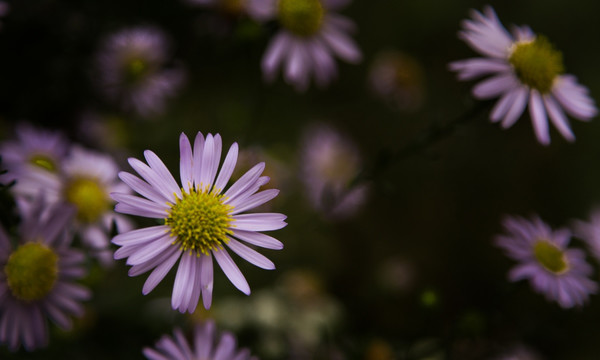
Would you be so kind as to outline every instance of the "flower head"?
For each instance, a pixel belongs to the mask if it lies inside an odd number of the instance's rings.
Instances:
[[[504,28],[491,7],[486,7],[483,14],[477,11],[472,11],[472,19],[463,21],[463,29],[458,36],[475,50],[486,57],[452,62],[449,67],[458,73],[459,80],[469,80],[488,75],[492,76],[473,87],[473,96],[482,99],[500,98],[491,112],[490,119],[494,122],[500,122],[503,129],[511,126],[519,119],[528,104],[530,115],[536,136],[539,142],[545,145],[550,143],[548,124],[548,118],[565,138],[571,142],[575,139],[565,112],[577,119],[586,121],[597,115],[597,108],[588,94],[588,89],[578,84],[574,76],[565,74],[561,53],[543,36],[537,35],[527,26],[515,26],[512,35]]]
[[[172,307],[182,312],[195,310],[201,294],[205,308],[211,307],[213,283],[213,257],[236,288],[247,294],[251,293],[248,284],[226,249],[230,249],[244,259],[261,268],[274,269],[273,262],[241,242],[272,249],[282,249],[281,242],[260,232],[280,229],[286,226],[284,215],[275,213],[243,213],[275,198],[279,190],[273,189],[256,192],[270,180],[261,175],[265,167],[264,163],[258,163],[225,191],[236,164],[238,153],[237,142],[231,146],[219,172],[222,144],[220,135],[209,134],[205,137],[199,132],[195,138],[193,150],[186,134],[180,136],[180,186],[158,156],[148,149],[144,153],[148,166],[138,159],[130,158],[129,163],[144,180],[123,171],[118,176],[144,198],[120,193],[113,193],[112,197],[118,202],[114,210],[122,213],[164,220],[164,225],[135,230],[117,235],[112,242],[122,247],[115,252],[115,259],[127,258],[127,264],[133,266],[129,272],[129,276],[135,276],[153,269],[144,286],[143,293],[147,294],[153,290],[180,258],[172,296]]]
[[[40,200],[31,209],[31,213],[23,213],[17,247],[13,246],[7,233],[0,226],[0,313],[0,343],[6,343],[13,352],[22,344],[26,350],[32,350],[47,345],[48,335],[46,316],[63,329],[68,329],[72,326],[68,315],[82,316],[83,308],[78,302],[89,299],[91,292],[73,282],[85,275],[84,255],[70,247],[71,240],[66,231],[74,213],[73,207],[65,204],[58,204],[48,207]]]
[[[531,285],[536,292],[543,294],[548,300],[557,302],[564,308],[583,305],[591,293],[597,292],[597,284],[588,278],[592,271],[591,266],[585,262],[585,253],[578,249],[571,249],[567,248],[571,235],[569,231],[565,229],[553,230],[537,216],[530,221],[519,217],[507,217],[503,224],[508,234],[496,236],[495,244],[505,250],[508,257],[519,262],[509,273],[510,281],[529,279]]]
[[[351,185],[352,181],[358,174],[361,169],[362,162],[360,154],[355,144],[349,139],[330,126],[320,124],[309,127],[305,133],[302,143],[302,164],[301,175],[310,201],[314,208],[329,216],[336,218],[342,218],[351,216],[364,204],[368,193],[368,188],[365,184]]]
[[[265,79],[270,82],[274,80],[280,66],[284,67],[283,71],[285,80],[292,85],[299,91],[303,91],[308,88],[310,77],[313,75],[318,86],[327,86],[336,75],[337,69],[333,59],[333,55],[351,63],[359,63],[362,57],[360,51],[354,42],[347,34],[355,30],[355,26],[352,21],[334,12],[349,3],[345,0],[249,0],[249,11],[256,19],[263,20],[277,19],[282,29],[269,44],[262,61],[262,69]]]
[[[60,132],[36,128],[31,125],[25,123],[16,126],[16,140],[10,140],[5,142],[0,145],[0,154],[2,157],[3,166],[8,170],[7,174],[0,176],[1,182],[7,182],[15,180],[32,171],[40,173],[42,177],[51,173],[56,173],[60,170],[63,161],[67,154],[70,145],[65,136]]]
[[[229,360],[256,360],[256,358],[250,356],[249,350],[245,349],[237,350],[235,336],[228,332],[223,332],[218,338],[216,335],[215,325],[213,321],[208,321],[201,325],[197,324],[194,329],[193,340],[193,344],[191,347],[180,329],[175,329],[173,337],[165,335],[156,343],[155,348],[151,348],[147,347],[143,349],[143,353],[148,360],[179,360],[202,359]]]
[[[152,27],[136,27],[122,30],[109,36],[103,43],[97,55],[96,64],[99,72],[98,80],[100,88],[112,102],[119,103],[126,111],[132,111],[144,117],[163,112],[167,98],[174,95],[182,86],[185,78],[183,70],[179,68],[164,68],[169,58],[169,45],[166,35],[159,29]]]

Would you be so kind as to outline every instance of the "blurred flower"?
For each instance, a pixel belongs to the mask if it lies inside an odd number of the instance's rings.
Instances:
[[[283,72],[285,80],[299,91],[304,91],[308,88],[310,76],[314,75],[317,85],[324,87],[336,76],[337,70],[333,55],[351,63],[357,63],[361,61],[362,55],[356,44],[347,34],[355,31],[355,24],[347,18],[334,12],[345,6],[350,1],[346,0],[249,0],[249,13],[258,20],[263,20],[277,19],[282,29],[270,43],[263,57],[261,66],[266,81],[273,82],[280,66],[285,66]]]
[[[285,215],[274,213],[261,213],[241,214],[274,198],[280,191],[273,189],[256,192],[269,181],[268,177],[260,176],[265,166],[264,162],[257,164],[223,193],[235,167],[238,153],[237,142],[232,145],[218,174],[222,145],[220,135],[209,134],[206,138],[199,132],[195,139],[193,152],[187,136],[182,133],[180,137],[180,162],[181,188],[160,159],[150,149],[144,152],[148,166],[138,159],[130,158],[129,163],[145,181],[129,173],[122,172],[118,175],[128,185],[145,198],[119,193],[111,194],[118,203],[115,208],[118,212],[150,218],[164,219],[164,225],[135,230],[115,237],[112,242],[121,247],[114,255],[116,259],[127,258],[127,265],[133,265],[129,272],[129,276],[136,276],[154,268],[143,288],[143,293],[147,294],[152,291],[181,257],[174,284],[172,298],[172,307],[182,312],[195,310],[201,293],[205,308],[211,308],[213,281],[213,256],[231,282],[242,292],[249,295],[250,289],[248,283],[225,249],[225,245],[244,259],[255,265],[265,269],[274,269],[274,264],[264,256],[239,241],[270,249],[280,249],[284,246],[276,239],[259,232],[281,229],[286,226]]]
[[[354,215],[366,200],[368,189],[367,185],[361,184],[354,185],[350,182],[355,179],[361,169],[362,163],[358,150],[353,142],[328,125],[320,124],[310,126],[305,133],[302,142],[302,165],[301,174],[309,200],[315,209],[332,218],[346,218]]]
[[[194,329],[193,343],[191,347],[180,329],[175,329],[173,337],[165,335],[156,343],[155,349],[147,347],[143,349],[143,353],[147,359],[154,360],[180,360],[203,359],[226,360],[242,360],[257,359],[250,356],[250,351],[246,349],[237,350],[236,345],[236,340],[234,335],[228,332],[223,332],[217,340],[215,332],[215,325],[213,321],[207,321],[203,325],[197,324]]]
[[[114,114],[102,114],[90,111],[83,113],[78,124],[77,135],[83,141],[97,147],[119,153],[123,152],[130,139],[131,135],[127,127],[127,117],[121,116]]]
[[[64,178],[58,190],[62,200],[75,205],[77,210],[75,226],[84,243],[105,267],[113,264],[112,252],[109,248],[110,241],[109,237],[114,223],[118,232],[125,232],[131,230],[132,224],[128,218],[116,213],[113,209],[114,203],[110,197],[111,192],[128,192],[129,188],[117,180],[118,167],[112,158],[108,155],[88,150],[78,146],[74,146],[69,157],[64,161]]]
[[[496,245],[505,250],[508,257],[519,262],[509,273],[510,281],[518,281],[524,279],[529,279],[531,285],[535,291],[544,295],[550,301],[556,301],[564,308],[570,308],[576,305],[581,306],[587,301],[589,294],[597,292],[597,284],[587,277],[592,273],[592,268],[585,260],[585,254],[581,249],[567,249],[571,235],[567,229],[561,229],[554,231],[538,217],[533,217],[531,221],[518,217],[507,217],[503,223],[504,227],[508,234],[497,236],[495,240]]]
[[[368,84],[374,94],[400,110],[412,111],[420,108],[424,99],[424,88],[423,69],[420,63],[414,58],[397,51],[387,51],[381,53],[376,56],[371,65],[368,77]]]
[[[310,359],[319,358],[316,354],[325,351],[333,350],[328,348],[335,329],[341,323],[343,312],[341,305],[330,295],[326,293],[317,274],[306,270],[292,270],[283,274],[276,288],[260,290],[248,301],[243,301],[238,298],[226,299],[215,305],[213,313],[219,323],[238,330],[251,330],[258,334],[257,347],[261,353],[273,358],[300,359]]]
[[[474,20],[464,20],[462,24],[464,30],[458,36],[472,48],[487,57],[457,61],[450,64],[450,69],[458,72],[459,80],[470,80],[485,75],[494,75],[473,87],[473,95],[480,99],[487,99],[501,97],[492,110],[490,118],[494,123],[500,121],[503,128],[511,127],[519,118],[529,102],[529,111],[538,141],[547,146],[550,142],[547,117],[568,141],[574,141],[575,137],[571,130],[565,111],[574,118],[585,121],[590,119],[598,113],[593,100],[589,97],[587,88],[578,84],[574,76],[563,74],[564,69],[562,56],[545,37],[535,35],[528,26],[515,26],[512,37],[503,26],[490,6],[484,8],[484,14],[473,10],[471,14]]]
[[[110,100],[121,105],[125,110],[134,112],[145,118],[164,111],[166,99],[174,95],[182,86],[185,80],[185,74],[182,68],[178,67],[166,69],[165,65],[169,59],[169,43],[165,34],[160,29],[152,27],[136,27],[122,30],[109,36],[102,44],[96,58],[96,64],[98,71],[98,83],[101,89]]]
[[[66,330],[71,327],[70,315],[81,316],[84,308],[78,303],[91,297],[91,292],[73,282],[85,275],[84,255],[70,247],[72,239],[67,233],[68,225],[74,214],[74,208],[65,204],[57,204],[47,208],[40,197],[29,213],[22,213],[22,220],[19,230],[18,246],[14,249],[6,231],[0,227],[0,265],[3,270],[0,274],[0,342],[6,343],[13,352],[22,344],[25,349],[29,351],[45,346],[48,341],[47,317],[60,327]]]
[[[580,221],[575,221],[573,225],[575,235],[580,238],[584,240],[590,249],[593,256],[598,260],[600,260],[600,209],[595,209],[597,210],[592,211],[588,222]]]
[[[37,128],[27,123],[23,123],[16,126],[16,140],[10,140],[0,144],[0,156],[2,156],[3,167],[9,172],[5,174],[0,175],[0,182],[6,183],[24,176],[26,173],[35,172],[40,173],[38,177],[42,178],[49,173],[57,173],[60,169],[63,161],[67,154],[70,144],[64,135],[58,131],[53,131]]]

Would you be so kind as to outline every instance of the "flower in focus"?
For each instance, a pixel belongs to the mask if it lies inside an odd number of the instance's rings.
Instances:
[[[205,308],[211,307],[213,284],[213,257],[229,279],[240,291],[249,294],[250,288],[245,278],[226,250],[225,246],[252,264],[265,269],[274,269],[274,264],[265,257],[241,242],[271,249],[279,249],[283,247],[280,241],[260,232],[280,229],[286,226],[285,215],[274,213],[243,213],[276,197],[279,191],[274,188],[258,192],[259,188],[269,182],[269,177],[261,176],[265,163],[258,163],[225,191],[226,186],[236,165],[238,150],[237,142],[231,146],[219,172],[222,144],[220,135],[208,134],[206,138],[199,132],[195,138],[193,150],[185,133],[180,136],[180,186],[160,159],[150,149],[144,152],[148,165],[131,157],[128,162],[144,180],[126,172],[120,172],[119,177],[142,197],[113,192],[112,196],[118,203],[114,209],[122,213],[165,220],[163,225],[135,230],[115,236],[112,242],[121,247],[114,254],[115,259],[127,258],[127,264],[132,266],[128,275],[137,276],[154,268],[143,287],[143,293],[147,294],[153,290],[180,258],[172,295],[172,307],[182,312],[194,312],[201,294]]]
[[[121,105],[125,110],[135,112],[144,118],[164,111],[167,98],[173,96],[183,85],[185,78],[184,71],[180,68],[165,68],[169,54],[169,45],[166,35],[159,29],[152,27],[138,27],[123,30],[109,36],[102,44],[96,59],[96,65],[98,69],[98,82],[101,89],[110,100]]]
[[[213,321],[208,321],[201,325],[197,324],[194,329],[193,340],[193,344],[191,347],[180,329],[175,329],[173,337],[165,335],[156,343],[155,348],[151,348],[147,347],[143,349],[143,353],[148,360],[179,360],[202,359],[229,360],[247,360],[256,359],[255,357],[251,357],[249,349],[237,349],[235,336],[228,332],[223,332],[218,338],[216,335],[215,325]]]
[[[486,7],[483,14],[477,11],[472,11],[472,20],[462,21],[463,30],[459,33],[459,37],[475,50],[486,57],[474,58],[450,63],[450,69],[458,72],[459,80],[469,80],[488,75],[492,76],[473,87],[473,95],[480,99],[500,98],[491,112],[490,119],[494,122],[501,122],[502,128],[509,128],[518,120],[527,105],[537,139],[541,144],[548,145],[550,141],[548,117],[560,133],[569,141],[576,140],[565,113],[577,119],[586,121],[597,115],[597,109],[592,98],[588,94],[588,88],[578,84],[575,77],[564,73],[562,54],[543,36],[535,35],[528,26],[515,26],[512,36],[502,25],[491,7]]]
[[[362,54],[355,43],[347,34],[355,31],[355,24],[347,18],[334,12],[347,5],[348,0],[249,0],[249,12],[255,18],[262,21],[266,20],[277,19],[282,28],[270,43],[263,57],[261,66],[266,81],[272,82],[275,78],[279,68],[283,66],[284,79],[299,91],[304,91],[308,88],[310,77],[314,76],[317,85],[324,87],[330,83],[337,73],[337,68],[333,58],[333,54],[349,63],[358,63],[362,58]]]
[[[21,124],[16,127],[16,135],[17,139],[4,142],[0,146],[0,154],[2,157],[3,166],[7,169],[8,173],[0,175],[0,182],[5,183],[18,179],[32,172],[36,173],[35,178],[43,178],[52,173],[56,173],[60,170],[62,163],[68,152],[70,144],[64,135],[60,132],[36,128],[28,124]]]
[[[361,169],[362,161],[358,150],[353,142],[329,126],[320,124],[309,127],[304,136],[302,143],[302,167],[301,172],[307,195],[314,208],[328,216],[335,218],[346,218],[354,215],[366,201],[369,186],[362,184],[352,185],[351,183],[356,177]]]
[[[12,351],[17,350],[21,344],[28,351],[45,346],[48,341],[48,333],[46,317],[63,329],[68,330],[71,326],[70,315],[81,316],[84,310],[79,302],[89,299],[91,295],[88,290],[73,282],[85,275],[84,255],[70,247],[72,239],[66,230],[75,210],[70,205],[58,204],[47,207],[38,200],[29,213],[23,213],[19,231],[18,245],[14,248],[7,233],[0,227],[0,304],[0,342],[7,344]]]
[[[584,240],[590,249],[593,256],[598,260],[600,260],[600,209],[596,209],[590,214],[590,218],[588,222],[580,221],[579,220],[574,222],[574,232],[576,236]]]
[[[529,279],[531,285],[535,291],[544,295],[550,301],[557,301],[563,309],[582,305],[587,301],[589,294],[597,292],[597,284],[587,277],[592,273],[592,268],[585,260],[585,253],[581,250],[567,248],[571,235],[567,229],[553,230],[537,216],[530,221],[519,217],[507,217],[503,223],[507,234],[497,236],[495,240],[496,245],[504,249],[508,256],[519,263],[509,272],[510,281],[518,281],[524,279]]]
[[[415,59],[407,55],[397,51],[389,51],[378,54],[371,65],[368,77],[368,85],[374,94],[394,107],[402,110],[411,111],[419,109],[423,103],[424,93],[424,72],[420,63]]]

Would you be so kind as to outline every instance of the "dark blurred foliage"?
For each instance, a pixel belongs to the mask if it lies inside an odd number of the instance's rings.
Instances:
[[[138,2],[110,0],[100,1],[18,0],[13,2],[0,31],[0,129],[3,139],[11,137],[13,126],[22,120],[66,132],[73,141],[82,142],[79,123],[87,112],[108,118],[118,118],[120,146],[116,160],[127,170],[126,157],[141,157],[143,149],[155,150],[173,172],[178,168],[178,133],[221,133],[226,146],[237,140],[242,149],[257,145],[287,165],[292,185],[286,188],[272,210],[287,214],[289,225],[274,235],[286,245],[282,251],[262,251],[278,265],[271,273],[237,260],[254,293],[248,298],[237,292],[220,271],[216,269],[214,305],[226,297],[248,303],[257,292],[274,288],[285,274],[297,269],[311,270],[321,280],[323,293],[339,302],[343,319],[322,338],[321,346],[307,358],[335,358],[329,348],[349,359],[487,359],[515,344],[526,344],[548,359],[593,359],[597,357],[600,311],[597,295],[582,309],[564,310],[531,291],[527,283],[509,283],[505,275],[512,264],[492,243],[493,236],[502,231],[500,221],[505,214],[528,215],[536,213],[555,227],[568,225],[573,218],[586,218],[590,209],[600,203],[600,141],[600,123],[571,123],[578,140],[571,145],[551,129],[552,143],[548,148],[537,144],[527,113],[512,129],[502,130],[487,119],[492,103],[478,103],[469,96],[472,83],[459,83],[447,69],[447,62],[477,55],[455,36],[461,20],[467,17],[469,8],[482,9],[485,1],[419,1],[357,0],[343,12],[358,24],[357,41],[365,55],[358,67],[339,62],[339,78],[328,89],[312,89],[300,95],[280,79],[273,85],[263,84],[260,71],[260,57],[276,28],[274,24],[259,25],[246,18],[230,18],[205,8],[196,8],[176,0]],[[130,278],[123,260],[108,271],[92,266],[87,282],[95,294],[86,314],[68,334],[51,326],[50,347],[33,353],[0,351],[0,359],[142,359],[141,347],[150,346],[176,324],[188,331],[190,319],[170,309],[169,300],[174,273],[147,297],[140,293],[145,276]],[[112,108],[94,86],[93,60],[100,41],[109,33],[142,23],[160,26],[172,40],[174,58],[188,68],[188,86],[170,102],[166,113],[148,121]],[[298,177],[299,137],[306,125],[318,121],[328,122],[349,135],[363,152],[366,167],[358,181],[369,180],[372,189],[368,203],[356,217],[338,221],[324,219],[308,206]],[[600,92],[599,53],[596,38],[600,2],[586,0],[565,2],[531,1],[491,1],[504,25],[527,24],[550,39],[563,52],[567,71],[574,74],[596,97]],[[425,101],[419,110],[406,113],[386,104],[368,91],[366,75],[371,61],[379,51],[397,49],[415,58],[424,69]],[[241,344],[266,359],[270,356],[255,347],[260,329],[249,326],[236,333]],[[213,316],[202,309],[196,317]],[[3,204],[6,189],[0,188]]]

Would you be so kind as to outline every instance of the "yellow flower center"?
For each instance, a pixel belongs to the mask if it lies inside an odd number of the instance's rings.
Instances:
[[[188,193],[182,190],[182,199],[177,198],[176,202],[169,211],[169,215],[165,220],[165,224],[171,228],[171,235],[176,237],[173,244],[178,243],[182,252],[191,251],[195,251],[197,255],[203,254],[208,255],[210,251],[220,250],[229,240],[226,236],[232,234],[231,225],[232,218],[230,214],[234,206],[223,204],[224,195],[217,195],[213,192],[208,193],[203,191],[192,190]]]
[[[50,157],[43,154],[33,154],[29,159],[30,164],[46,170],[51,172],[55,172],[56,170],[56,165],[53,159]]]
[[[141,81],[147,74],[149,70],[149,64],[145,61],[141,59],[137,58],[133,58],[126,63],[124,71],[125,81],[130,84],[135,84]]]
[[[300,36],[310,36],[316,33],[321,28],[325,11],[323,8],[320,0],[279,0],[278,5],[278,17],[282,25],[283,26],[293,33]]]
[[[80,221],[90,223],[97,221],[100,217],[109,207],[109,200],[107,196],[106,191],[98,181],[97,179],[84,177],[77,177],[68,182],[65,188],[65,197],[67,201],[73,204],[78,208],[77,217]]]
[[[549,92],[557,75],[561,74],[564,70],[562,54],[553,47],[546,37],[538,36],[533,41],[523,42],[519,42],[514,45],[509,60],[513,67],[518,78],[525,84],[543,94]]]
[[[56,282],[58,271],[57,265],[58,257],[51,249],[40,243],[31,242],[23,245],[17,248],[10,256],[4,268],[9,289],[16,298],[27,301],[33,301],[42,299],[52,290]]]
[[[564,273],[568,270],[569,266],[566,258],[564,252],[555,245],[548,241],[543,239],[536,242],[534,246],[534,255],[537,260],[544,268],[553,273],[558,274]]]

